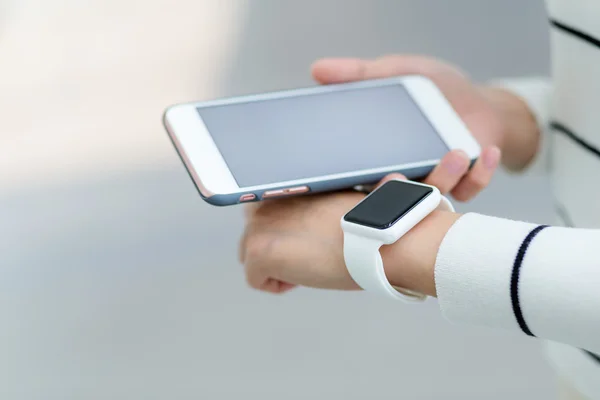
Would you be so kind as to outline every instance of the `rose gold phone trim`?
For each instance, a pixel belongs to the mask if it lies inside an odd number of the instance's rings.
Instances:
[[[215,194],[207,189],[197,175],[195,171],[192,167],[192,165],[181,145],[176,136],[172,131],[172,129],[165,117],[164,124],[167,131],[181,158],[185,165],[188,172],[195,184],[198,189],[203,196],[207,198],[214,196]]]
[[[263,193],[262,198],[264,199],[278,197],[285,195],[284,190],[271,190]]]
[[[309,191],[309,186],[298,186],[300,187],[295,187],[275,190],[267,191],[262,195],[262,199],[278,197],[297,194],[305,193]]]
[[[169,136],[185,166],[191,178],[200,192],[205,198],[209,198],[216,195],[205,187],[195,171],[192,167],[192,165],[175,134],[174,134],[170,125],[165,117],[164,124]],[[267,191],[262,195],[262,199],[305,193],[311,191],[307,185],[303,186]],[[245,194],[240,197],[239,201],[241,202],[254,200],[256,196],[252,194]]]
[[[287,190],[287,193],[292,194],[298,194],[305,193],[309,191],[309,187],[307,186],[298,186],[300,187],[295,187],[288,189],[284,189]]]

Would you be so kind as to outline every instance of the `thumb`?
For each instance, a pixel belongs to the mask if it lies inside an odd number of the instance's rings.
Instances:
[[[312,65],[311,70],[314,79],[321,84],[326,84],[339,83],[362,80],[374,79],[413,74],[428,76],[432,80],[442,66],[449,68],[446,64],[441,63],[435,59],[430,57],[417,55],[406,54],[402,55],[391,55],[385,56],[372,60],[367,60],[356,58],[329,58],[318,60]]]
[[[385,56],[372,60],[367,60],[355,58],[329,58],[316,61],[311,68],[313,79],[322,84],[329,84],[407,75],[423,75],[434,81],[441,86],[444,80],[439,77],[444,74],[450,74],[455,77],[467,78],[464,72],[449,64],[440,61],[432,57],[412,54],[402,54]]]
[[[367,64],[366,60],[355,58],[329,58],[316,61],[311,67],[311,73],[313,77],[318,83],[323,84],[341,83],[346,82],[361,80],[365,79],[365,72]]]

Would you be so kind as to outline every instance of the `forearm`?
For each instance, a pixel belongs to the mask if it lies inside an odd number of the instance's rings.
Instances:
[[[503,151],[503,163],[507,169],[514,171],[543,169],[545,163],[547,146],[544,133],[549,123],[553,86],[552,82],[548,77],[532,76],[531,77],[509,78],[497,79],[480,88],[484,96],[488,101],[498,118],[503,131],[501,147]]]
[[[434,297],[436,296],[436,290],[434,277],[435,263],[439,248],[447,233],[456,221],[460,218],[461,214],[444,211],[434,211],[398,241],[392,245],[383,247],[381,251],[384,262],[387,277],[394,286],[402,287]]]
[[[507,90],[500,88],[487,86],[480,89],[491,105],[500,120],[503,131],[501,146],[502,154],[502,163],[508,170],[517,171],[524,169],[534,158],[540,147],[540,129],[536,118],[532,111],[524,100]]]
[[[589,230],[548,227],[473,214],[460,215],[436,211],[385,253],[386,272],[393,284],[424,292],[429,295],[437,295],[443,313],[450,321],[513,330],[600,353],[600,253],[597,249],[600,242],[600,230]]]

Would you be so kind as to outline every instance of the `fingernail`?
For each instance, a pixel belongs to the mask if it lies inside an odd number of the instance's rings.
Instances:
[[[443,163],[444,168],[453,174],[461,174],[464,172],[467,161],[466,160],[468,156],[463,151],[458,151],[453,154],[449,157],[444,158],[442,163]]]
[[[501,152],[499,148],[494,146],[485,150],[482,155],[483,159],[483,163],[485,167],[489,170],[494,170],[498,166],[501,156]]]

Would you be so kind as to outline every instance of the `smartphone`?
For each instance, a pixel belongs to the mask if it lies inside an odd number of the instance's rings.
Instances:
[[[290,90],[172,106],[165,111],[163,120],[167,131],[180,157],[203,199],[211,204],[222,206],[273,198],[344,189],[375,183],[390,172],[399,172],[411,179],[423,177],[434,168],[448,151],[461,148],[473,161],[479,156],[480,148],[463,122],[441,92],[431,80],[421,76],[406,76]]]

